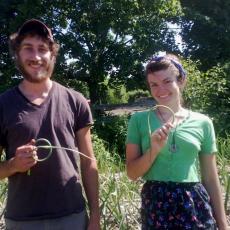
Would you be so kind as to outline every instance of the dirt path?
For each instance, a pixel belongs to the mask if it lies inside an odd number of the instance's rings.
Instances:
[[[138,111],[142,111],[150,108],[154,106],[155,104],[152,98],[142,98],[132,103],[123,104],[113,105],[100,105],[95,107],[96,110],[103,112],[107,114],[116,115],[131,114]]]

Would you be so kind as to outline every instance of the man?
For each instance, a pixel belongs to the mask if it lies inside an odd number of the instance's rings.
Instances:
[[[34,18],[25,22],[19,30],[10,37],[10,47],[17,67],[23,76],[23,80],[18,86],[8,90],[0,96],[0,144],[2,151],[4,148],[6,155],[6,161],[0,163],[0,179],[8,177],[8,193],[5,217],[7,229],[34,230],[38,229],[83,230],[81,229],[95,230],[99,229],[98,172],[92,146],[90,130],[93,121],[87,100],[79,93],[64,87],[51,79],[59,47],[53,38],[51,30],[42,22]],[[85,155],[80,155],[80,162],[82,181],[89,207],[89,220],[87,215],[81,186],[76,153],[66,150],[53,148],[50,158],[45,161],[38,162],[39,158],[44,157],[48,152],[44,149],[36,148],[37,145],[43,145],[47,143],[35,143],[40,138],[45,138],[54,146],[74,149],[76,143],[77,149]]]

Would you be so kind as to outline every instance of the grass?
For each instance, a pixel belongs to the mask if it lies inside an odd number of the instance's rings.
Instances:
[[[138,229],[139,224],[140,222],[139,217],[140,201],[140,197],[139,197],[141,185],[141,181],[135,183],[130,181],[127,177],[125,172],[123,170],[120,172],[116,172],[113,170],[113,166],[111,166],[108,173],[104,174],[100,174],[100,200],[101,218],[102,229],[119,229],[123,230],[128,229]]]
[[[102,219],[101,221],[103,230],[108,229],[117,229],[121,230],[130,229],[140,229],[140,217],[139,213],[140,207],[140,190],[142,186],[143,182],[142,181],[134,182],[129,180],[126,175],[125,170],[124,163],[113,160],[113,158],[109,158],[109,161],[106,161],[108,158],[100,156],[99,159],[103,160],[103,164],[99,161],[99,166],[100,184],[100,191],[101,215]],[[218,151],[217,160],[218,168],[221,185],[223,186],[225,193],[224,197],[225,203],[225,208],[227,215],[229,212],[230,180],[229,172],[230,174],[230,137],[226,139],[218,138],[217,142],[219,153]],[[102,150],[99,154],[100,155],[104,154]],[[109,153],[107,151],[106,155]]]
[[[224,199],[224,204],[226,212],[227,213],[229,213],[230,212],[229,208],[230,204],[229,205],[230,193],[230,137],[226,138],[218,138],[217,142],[218,146],[218,152],[217,159],[219,175],[220,181],[223,187],[225,192]]]
[[[124,163],[121,159],[115,152],[112,153],[106,150],[109,149],[109,144],[95,136],[94,134],[93,139],[94,147],[94,151],[96,155],[98,166],[99,171],[100,193],[101,226],[102,230],[111,229],[118,229],[123,230],[134,229],[138,230],[140,223],[139,217],[140,201],[140,190],[142,182],[141,181],[135,182],[130,181],[126,175]]]
[[[104,230],[110,229],[117,230],[135,229],[136,230],[140,229],[140,192],[143,182],[140,180],[136,182],[130,181],[126,175],[124,163],[116,153],[111,153],[109,150],[109,144],[100,139],[95,135],[93,137],[94,149],[98,162],[100,186],[100,199],[101,221],[101,228]],[[217,158],[219,174],[221,183],[226,192],[225,198],[225,208],[228,213],[229,207],[226,202],[229,202],[229,185],[230,142],[230,138],[224,139],[218,138],[218,147],[219,151]],[[1,207],[4,207],[7,188],[6,180],[0,181],[0,203]]]

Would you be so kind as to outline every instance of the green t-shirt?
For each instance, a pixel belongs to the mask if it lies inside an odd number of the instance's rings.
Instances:
[[[172,129],[169,135],[167,143],[162,149],[151,167],[142,179],[149,180],[183,182],[196,182],[200,181],[199,172],[199,154],[209,154],[217,152],[216,141],[214,129],[212,122],[208,117],[202,114],[190,111],[188,117],[181,123],[177,127]],[[148,121],[148,117],[150,122],[151,132],[162,126],[161,122],[154,111],[144,111],[135,113],[131,118],[129,122],[126,144],[130,143],[139,145],[143,155],[150,147],[150,139]],[[170,152],[170,147],[173,142],[173,131],[174,133],[175,143],[177,147],[177,152]]]

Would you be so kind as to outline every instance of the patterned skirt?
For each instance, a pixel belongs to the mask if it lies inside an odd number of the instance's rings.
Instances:
[[[195,230],[198,229],[202,229],[211,230],[216,229],[216,222],[213,216],[209,196],[203,185],[200,183],[183,183],[169,182],[147,181],[144,185],[142,189],[141,195],[142,201],[141,213],[142,225],[142,230],[163,229],[184,229],[191,229]]]

